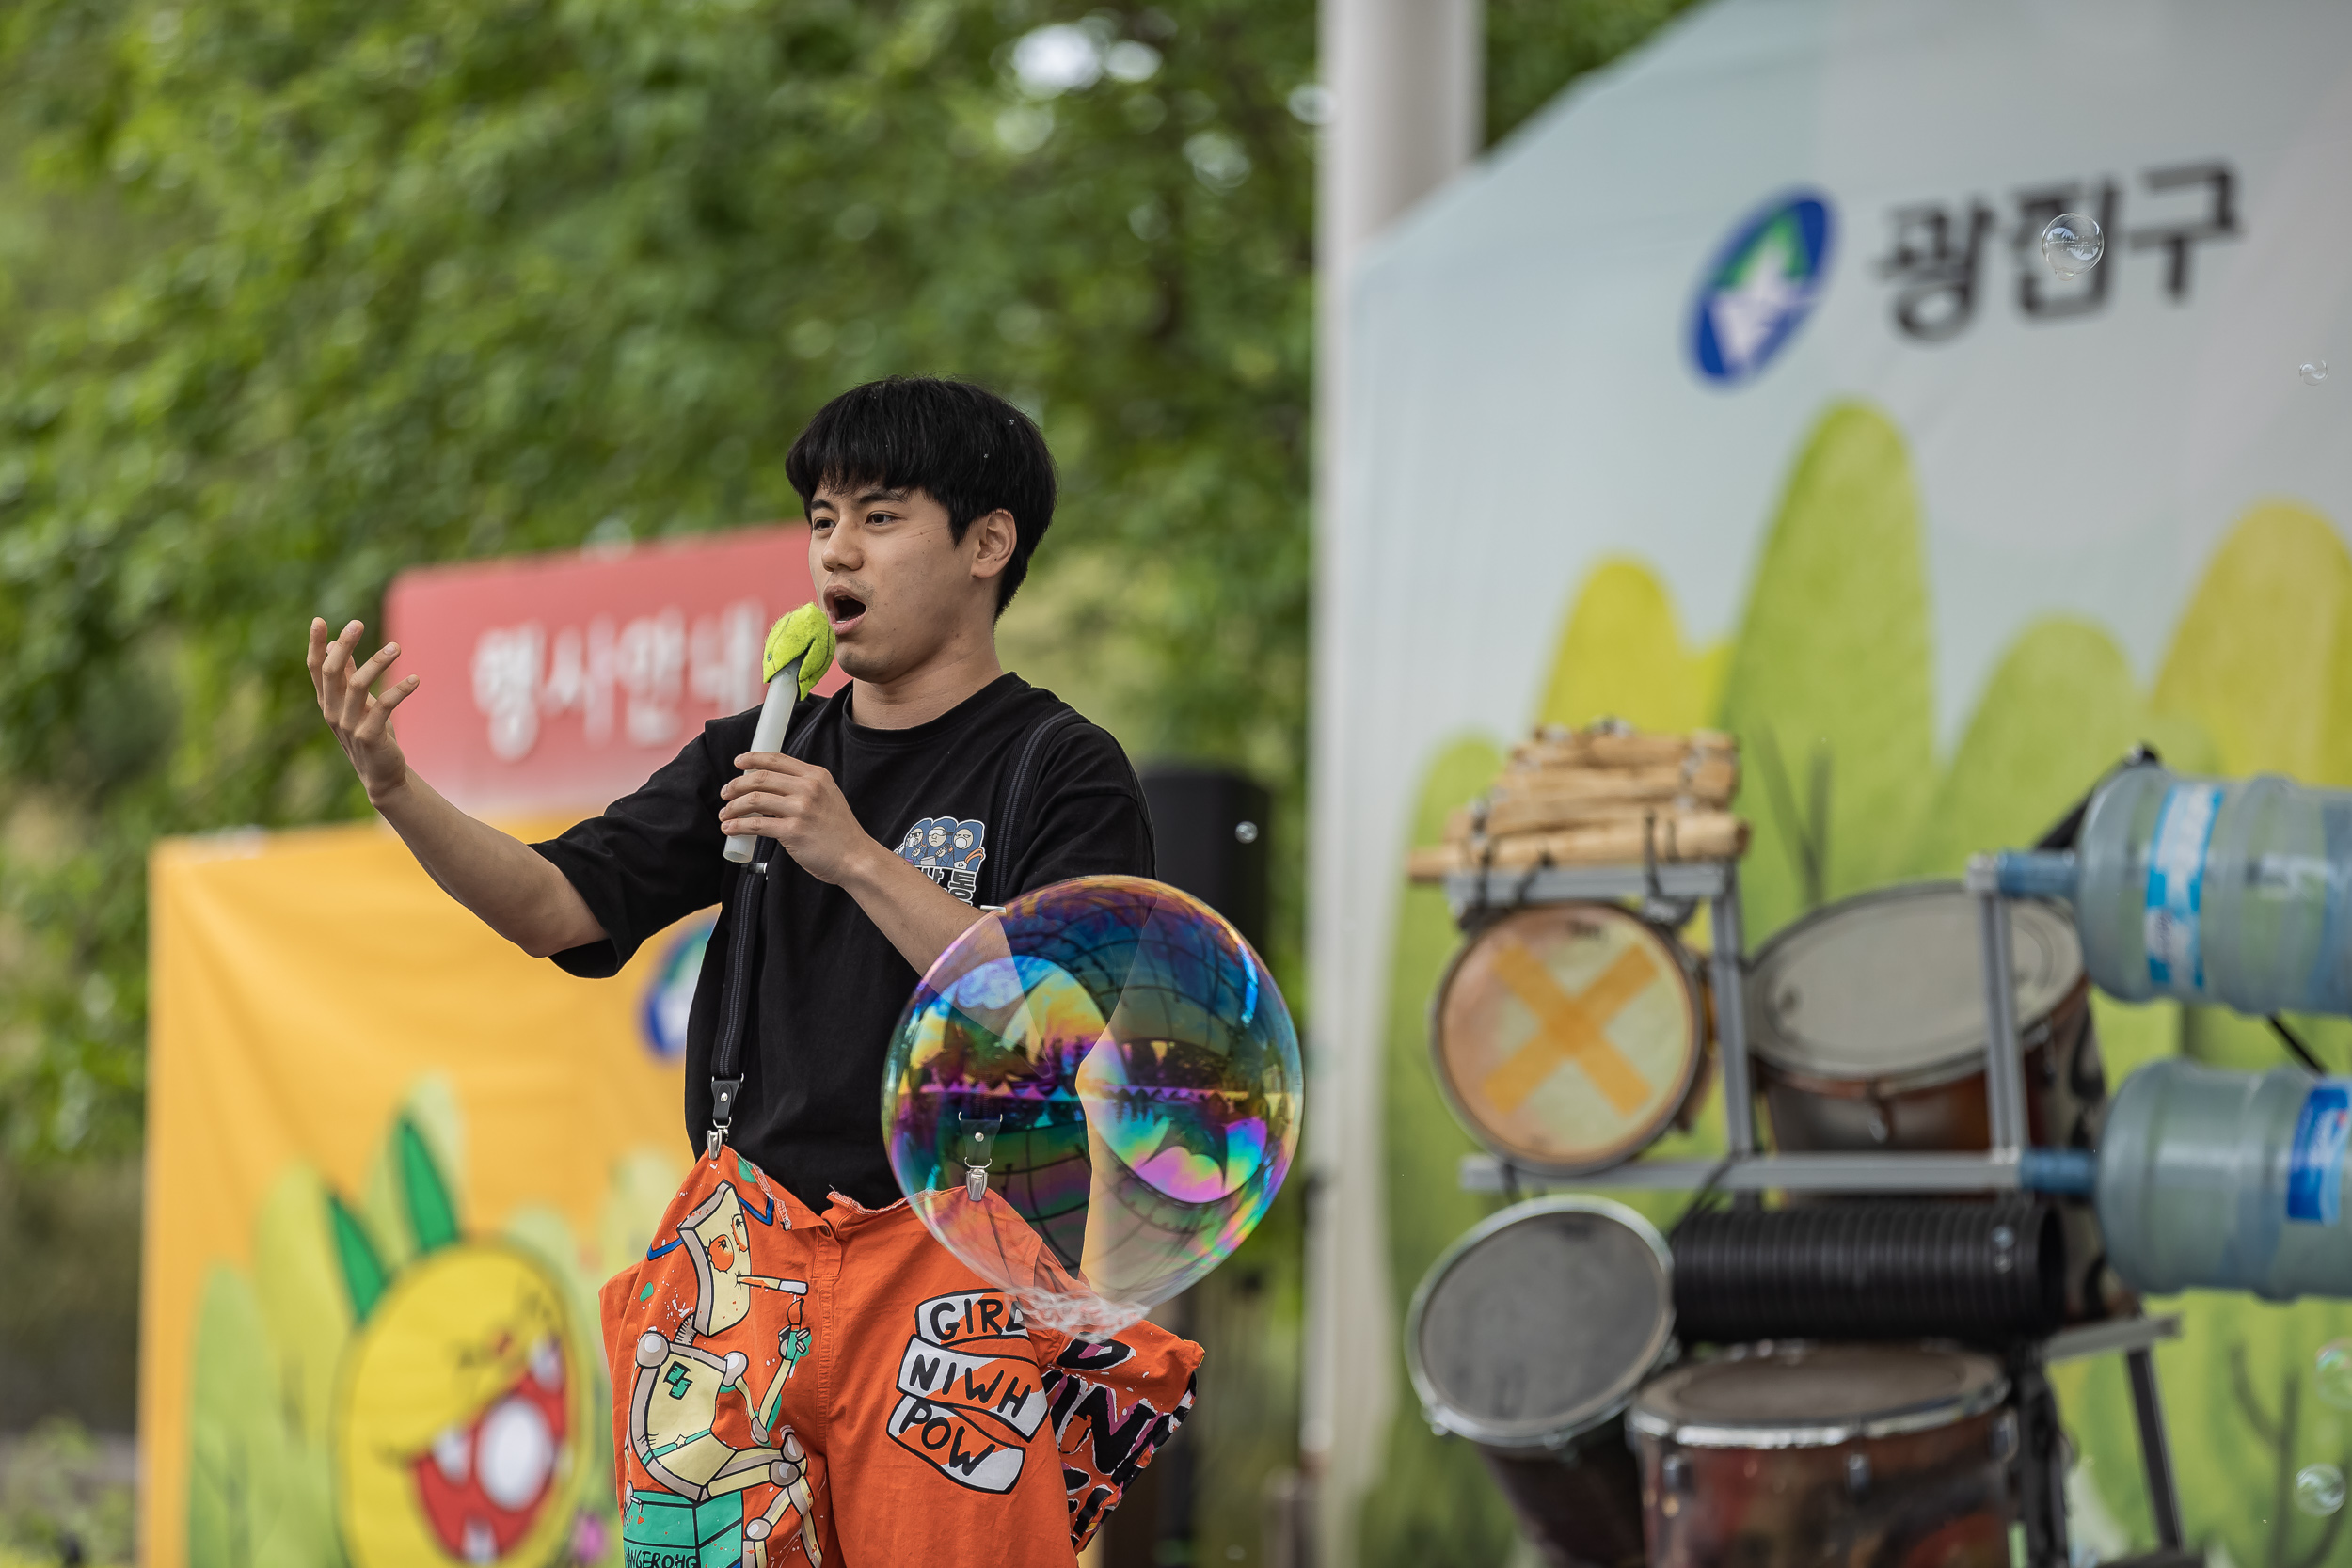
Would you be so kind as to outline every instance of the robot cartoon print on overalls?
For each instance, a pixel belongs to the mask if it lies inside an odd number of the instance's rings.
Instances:
[[[802,1324],[805,1282],[753,1273],[754,1222],[766,1228],[791,1223],[764,1181],[746,1162],[739,1170],[754,1182],[753,1210],[736,1183],[723,1179],[677,1225],[675,1238],[652,1249],[648,1261],[682,1247],[692,1262],[695,1295],[671,1334],[646,1328],[633,1345],[635,1374],[627,1407],[627,1446],[657,1490],[634,1486],[624,1500],[624,1560],[634,1568],[694,1568],[739,1557],[746,1568],[766,1568],[786,1561],[771,1550],[792,1539],[776,1533],[788,1514],[796,1515],[798,1544],[811,1568],[823,1562],[808,1455],[779,1415],[786,1386],[810,1345],[810,1330]],[[777,1314],[763,1311],[759,1327],[750,1325],[755,1291],[786,1296],[772,1353],[761,1341]],[[754,1488],[772,1490],[764,1511],[745,1516]],[[755,1396],[755,1366],[774,1368]]]

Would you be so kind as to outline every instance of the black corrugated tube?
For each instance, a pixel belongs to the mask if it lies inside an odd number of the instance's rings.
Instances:
[[[2032,1198],[1992,1202],[1856,1200],[1773,1210],[1724,1210],[1687,1215],[1672,1235],[1677,1333],[1684,1342],[1729,1343],[1772,1338],[1950,1338],[1992,1344],[2047,1334],[2061,1324],[2064,1308],[2064,1244],[2057,1206]]]

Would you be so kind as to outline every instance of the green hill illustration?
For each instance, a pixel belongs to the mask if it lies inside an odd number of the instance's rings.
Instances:
[[[1801,453],[1770,529],[1726,673],[1720,722],[1742,739],[1743,784],[1738,808],[1754,825],[1754,841],[1741,873],[1749,942],[1759,942],[1806,908],[1895,879],[1933,786],[1931,630],[1917,496],[1902,438],[1881,413],[1849,403],[1829,409]]]
[[[2298,504],[2272,501],[2256,506],[2239,520],[2215,554],[2179,624],[2152,696],[2156,708],[2192,718],[2214,738],[2219,768],[2233,776],[2271,770],[2312,784],[2352,787],[2352,554],[2324,518]]]
[[[2169,765],[2189,772],[2212,772],[2220,763],[2204,731],[2193,719],[2156,715],[2114,639],[2090,622],[2050,617],[2029,625],[1997,664],[1949,762],[1937,778],[1931,802],[1901,860],[1904,873],[1919,877],[1957,878],[1970,854],[1991,847],[2029,843],[2079,799],[2088,785],[2137,742],[2153,743]]]
[[[1603,562],[1588,578],[1564,626],[1536,722],[1580,728],[1603,718],[1619,718],[1645,729],[1675,731],[1708,726],[1716,721],[1729,643],[1693,649],[1686,644],[1671,600],[1663,585],[1640,562],[1621,558]]]

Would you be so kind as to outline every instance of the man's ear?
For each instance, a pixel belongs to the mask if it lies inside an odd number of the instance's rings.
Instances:
[[[1008,567],[1017,543],[1017,529],[1013,515],[1000,507],[974,520],[967,536],[977,543],[972,574],[977,578],[988,579],[999,576]]]

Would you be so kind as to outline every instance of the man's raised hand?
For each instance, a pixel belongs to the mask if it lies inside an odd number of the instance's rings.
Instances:
[[[329,640],[326,622],[315,617],[310,629],[307,663],[324,717],[364,785],[372,804],[379,806],[407,782],[407,765],[389,722],[394,708],[417,689],[420,677],[411,675],[394,684],[380,696],[371,695],[371,688],[400,654],[397,643],[387,643],[363,664],[355,665],[353,654],[365,629],[359,621],[351,621],[339,637]]]
[[[392,712],[420,684],[412,675],[373,697],[369,689],[400,655],[398,644],[388,644],[357,667],[352,657],[365,628],[355,619],[331,641],[324,620],[312,621],[307,662],[323,715],[365,786],[370,800],[436,882],[501,935],[536,958],[607,940],[601,925],[572,883],[551,862],[516,839],[466,815],[410,771],[389,724]]]

